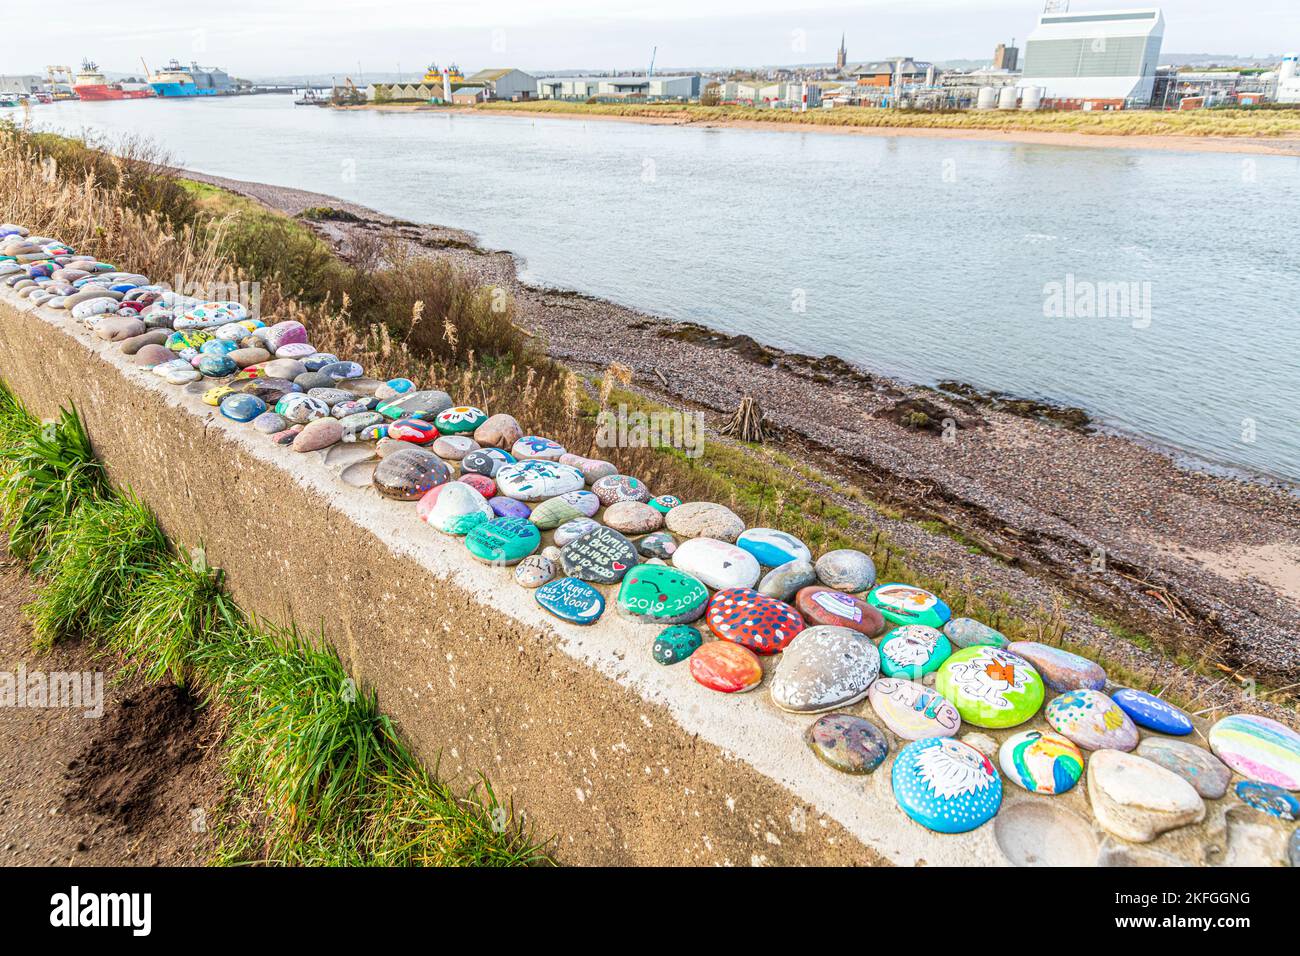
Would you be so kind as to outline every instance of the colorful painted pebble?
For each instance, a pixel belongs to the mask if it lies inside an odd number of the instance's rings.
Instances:
[[[525,460],[500,467],[495,476],[500,493],[508,497],[529,502],[539,502],[585,488],[585,479],[577,469],[546,460]]]
[[[807,622],[831,626],[844,626],[873,638],[885,631],[886,623],[880,612],[857,597],[820,585],[813,584],[802,588],[795,594],[794,605]],[[803,576],[805,569],[811,569],[811,565],[792,563],[781,567]]]
[[[760,566],[751,554],[723,541],[704,537],[697,537],[681,543],[672,555],[673,565],[696,577],[709,587],[720,589],[737,587],[750,588],[757,582],[761,572]]]
[[[451,435],[472,432],[488,420],[488,415],[481,409],[470,406],[453,406],[438,413],[434,420],[438,432],[444,435]]]
[[[868,720],[855,715],[840,713],[828,713],[819,718],[805,731],[805,741],[816,756],[834,769],[851,774],[867,774],[880,766],[889,752],[889,743],[883,732]]]
[[[481,494],[471,487],[460,482],[448,482],[434,487],[422,496],[417,505],[417,513],[419,517],[437,530],[457,536],[468,534],[475,526],[494,519],[494,513]]]
[[[392,421],[388,424],[386,433],[387,437],[417,445],[429,444],[438,438],[438,432],[431,424],[424,420],[412,418],[403,418]]]
[[[462,473],[475,473],[494,478],[501,468],[517,461],[509,453],[495,448],[487,448],[469,452],[461,460],[461,467]]]
[[[467,485],[475,490],[486,499],[492,499],[497,494],[497,487],[494,481],[486,476],[471,473],[462,475],[457,481]],[[525,505],[521,516],[527,517],[529,513]]]
[[[1025,722],[1036,714],[1043,703],[1045,690],[1041,677],[1027,661],[1002,649],[988,646],[976,646],[954,652],[936,671],[935,688],[955,706],[963,720],[976,726],[987,728],[1007,728]]]
[[[848,705],[863,699],[880,671],[880,655],[874,644],[862,635],[847,628],[828,626],[817,626],[803,630],[787,647],[779,659],[770,688],[771,699],[779,709],[799,713],[814,713]]]
[[[445,463],[428,451],[414,446],[400,448],[383,458],[377,465],[372,478],[372,484],[381,495],[398,500],[417,501],[432,488],[447,482],[450,478],[450,473]]]
[[[1226,765],[1207,749],[1187,741],[1168,737],[1148,736],[1141,740],[1136,750],[1136,754],[1178,775],[1191,784],[1200,796],[1210,799],[1218,799],[1224,796],[1231,780],[1232,773]]]
[[[1270,816],[1290,822],[1300,819],[1300,801],[1285,790],[1275,785],[1256,781],[1239,781],[1234,788],[1237,797],[1251,807]]]
[[[223,397],[219,409],[222,415],[235,421],[242,422],[250,422],[267,411],[267,404],[261,399],[251,395],[237,393]]]
[[[942,600],[930,592],[908,585],[896,583],[886,583],[875,588],[868,594],[867,603],[878,609],[884,618],[896,624],[921,624],[941,629],[951,617],[951,611]]]
[[[783,650],[804,628],[804,621],[790,605],[747,588],[729,588],[717,592],[709,603],[705,615],[707,625],[718,638],[739,643],[760,655],[773,654]]]
[[[1176,736],[1185,736],[1191,734],[1194,728],[1191,717],[1182,710],[1155,696],[1139,690],[1127,688],[1116,689],[1110,696],[1112,700],[1140,727]]]
[[[537,603],[553,615],[569,623],[587,625],[595,623],[604,611],[605,603],[601,593],[586,582],[567,577],[555,580],[543,585],[534,592]],[[536,528],[529,524],[529,528],[536,534]]]
[[[794,560],[811,561],[811,551],[803,542],[786,532],[770,528],[751,528],[740,534],[736,541],[736,546],[750,553],[763,566],[774,568]]]
[[[1031,730],[1014,734],[1003,742],[999,751],[999,760],[1003,773],[1010,779],[1031,793],[1050,794],[1062,794],[1072,789],[1081,778],[1084,766],[1083,754],[1073,742],[1059,734],[1048,731]]]
[[[689,667],[692,678],[703,686],[724,693],[737,693],[751,690],[760,684],[763,676],[761,665],[757,656],[743,646],[725,641],[714,641],[702,645],[689,659]]]
[[[1291,791],[1300,790],[1300,734],[1272,719],[1254,715],[1238,714],[1221,719],[1210,730],[1208,738],[1211,749],[1230,768],[1248,778],[1278,786]]]
[[[541,542],[541,535],[535,525],[523,518],[498,518],[476,525],[467,535],[465,541],[469,553],[479,561],[499,565],[512,566],[537,550]],[[601,604],[603,610],[603,598]]]
[[[523,436],[516,441],[510,450],[511,454],[520,461],[533,460],[558,461],[561,456],[565,454],[564,447],[551,439],[540,436]],[[587,483],[584,477],[583,486]]]
[[[892,768],[892,786],[898,804],[909,817],[931,830],[944,833],[962,833],[975,829],[993,817],[1001,806],[1002,784],[997,772],[989,758],[971,746],[952,738],[928,738],[909,743],[898,754]]]
[[[585,581],[602,584],[613,584],[622,580],[627,572],[639,562],[637,550],[631,541],[619,532],[604,526],[599,526],[562,548],[562,563],[565,574]]]
[[[873,709],[889,730],[905,740],[955,736],[961,725],[961,718],[954,705],[934,690],[909,680],[881,677],[872,683],[868,692],[868,699]]]
[[[660,512],[666,514],[674,508],[682,504],[682,499],[673,495],[660,495],[651,499],[649,503],[651,507]]]
[[[1054,729],[1087,750],[1104,750],[1131,751],[1138,745],[1139,737],[1136,727],[1126,713],[1106,695],[1096,690],[1081,689],[1066,692],[1053,699],[1045,710],[1045,718]]]
[[[1086,658],[1059,648],[1036,642],[1015,642],[1008,645],[1007,650],[1029,661],[1039,673],[1048,689],[1058,693],[1080,689],[1101,690],[1105,688],[1107,679],[1105,672],[1098,664]]]
[[[621,502],[647,502],[651,497],[648,489],[638,478],[616,474],[602,477],[591,484],[591,492],[596,495],[603,505],[608,506]]]
[[[423,390],[404,393],[389,401],[381,403],[376,410],[389,419],[416,418],[424,420],[431,419],[452,405],[452,400],[447,393],[434,390]]]
[[[489,504],[494,512],[499,517],[511,517],[528,518],[530,514],[530,507],[525,503],[514,499],[496,496],[489,499]]]
[[[710,593],[703,583],[689,574],[668,565],[640,564],[627,573],[618,592],[617,607],[620,613],[630,617],[669,624],[683,623],[696,620],[704,614]]]
[[[661,665],[670,665],[678,663],[690,657],[703,644],[703,638],[697,628],[687,625],[680,624],[667,627],[657,636],[652,647],[652,658]]]
[[[923,625],[903,625],[888,633],[879,645],[883,673],[888,677],[900,677],[915,680],[935,671],[952,654],[952,648],[946,636],[936,629]]]

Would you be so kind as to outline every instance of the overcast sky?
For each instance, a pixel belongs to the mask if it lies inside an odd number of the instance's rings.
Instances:
[[[850,61],[908,55],[927,60],[988,59],[996,42],[1025,38],[1042,8],[1041,0],[757,0],[449,0],[66,0],[20,8],[21,29],[0,29],[0,73],[41,72],[50,63],[78,65],[82,57],[94,58],[107,71],[139,72],[141,56],[155,69],[170,57],[222,67],[242,77],[300,73],[417,72],[431,61],[455,61],[467,71],[490,66],[516,66],[533,72],[563,68],[644,69],[657,44],[657,67],[752,65],[831,61],[842,31],[847,33]],[[1165,0],[1166,52],[1262,55],[1300,48],[1300,0]],[[1140,5],[1102,0],[1073,0],[1074,12]]]

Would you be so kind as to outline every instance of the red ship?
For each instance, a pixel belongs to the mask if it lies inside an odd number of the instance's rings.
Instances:
[[[130,89],[119,83],[109,83],[94,62],[85,59],[72,87],[73,91],[78,98],[84,101],[106,101],[150,98],[156,94],[149,85],[143,85],[137,89]]]

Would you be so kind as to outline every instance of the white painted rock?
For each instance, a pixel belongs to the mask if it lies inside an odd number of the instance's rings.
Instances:
[[[496,480],[500,493],[508,497],[527,502],[542,501],[585,488],[585,479],[577,469],[546,460],[530,460],[504,466],[497,472]]]
[[[681,538],[711,538],[733,544],[745,529],[744,521],[726,506],[709,502],[690,502],[672,508],[665,518],[667,529]]]
[[[1186,780],[1148,760],[1129,753],[1106,749],[1092,753],[1087,766],[1087,786],[1094,816],[1106,830],[1126,840],[1141,843],[1150,842],[1160,834],[1204,819],[1206,811],[1202,798]]]
[[[761,570],[757,561],[751,554],[727,542],[707,537],[696,537],[681,544],[672,555],[672,562],[674,566],[694,576],[710,587],[719,590],[736,587],[751,588],[758,580]]]
[[[875,646],[867,637],[847,628],[821,625],[803,630],[785,647],[769,686],[773,702],[783,710],[799,713],[815,713],[854,703],[865,697],[870,686],[880,673],[880,656]]]

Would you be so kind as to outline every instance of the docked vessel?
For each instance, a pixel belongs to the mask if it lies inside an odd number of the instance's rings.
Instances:
[[[227,73],[219,68],[206,68],[192,62],[188,67],[184,67],[176,59],[172,59],[162,71],[149,74],[149,83],[159,96],[168,98],[218,95],[232,93],[235,85]]]
[[[74,95],[82,101],[109,101],[129,99],[142,99],[152,97],[155,93],[149,86],[141,85],[133,88],[121,83],[110,83],[92,60],[84,60],[81,71],[77,73],[72,88]]]

